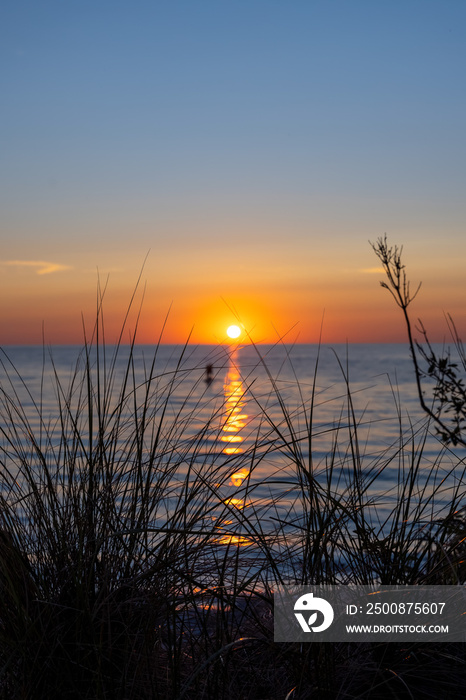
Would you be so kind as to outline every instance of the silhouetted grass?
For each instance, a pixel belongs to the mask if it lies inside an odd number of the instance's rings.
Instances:
[[[248,449],[227,459],[216,450],[224,408],[211,399],[198,368],[191,369],[192,383],[187,382],[186,348],[182,349],[174,372],[159,367],[158,347],[145,363],[142,381],[134,334],[130,349],[105,345],[99,312],[95,333],[85,345],[66,387],[58,371],[52,371],[57,400],[57,415],[47,419],[41,396],[33,397],[5,354],[2,362],[11,382],[0,389],[1,431],[0,569],[0,695],[4,698],[65,698],[121,700],[163,698],[255,699],[463,697],[465,658],[461,645],[399,644],[274,644],[272,591],[280,583],[422,584],[465,583],[464,467],[457,459],[447,474],[440,455],[428,464],[422,456],[430,426],[404,428],[399,406],[399,442],[375,457],[366,456],[360,437],[363,417],[354,410],[350,384],[342,364],[343,410],[333,425],[319,424],[319,401],[314,387],[298,406],[290,406],[257,350],[258,360],[269,374],[269,396],[254,395],[260,425]],[[285,458],[270,478],[273,489],[268,500],[256,499],[254,473],[268,459],[275,465],[277,454]],[[242,467],[249,474],[235,494],[249,504],[246,509],[222,495],[222,486]],[[386,470],[397,469],[396,493],[379,493],[375,488]],[[314,443],[325,432],[330,446],[324,458],[316,461]],[[438,510],[448,477],[455,473],[455,487],[449,492],[449,507]],[[199,416],[211,402],[211,418],[199,424]],[[180,385],[188,387],[184,402],[178,400]],[[119,358],[128,353],[123,372]]]

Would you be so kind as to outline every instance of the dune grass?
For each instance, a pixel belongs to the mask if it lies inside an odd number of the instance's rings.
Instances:
[[[450,468],[457,484],[449,493],[449,506],[440,511],[436,500],[442,496],[448,476],[440,455],[427,466],[422,456],[430,425],[404,427],[401,408],[399,441],[384,453],[368,459],[360,436],[363,417],[354,410],[350,383],[342,364],[343,411],[333,425],[320,425],[317,392],[301,393],[301,405],[291,407],[269,371],[269,396],[254,395],[260,427],[247,450],[226,460],[216,446],[225,412],[203,388],[202,372],[186,363],[189,347],[182,348],[174,371],[159,366],[159,348],[144,363],[143,380],[134,333],[131,346],[106,346],[99,314],[95,332],[85,344],[67,385],[44,354],[44,383],[49,365],[56,395],[58,413],[50,420],[39,396],[33,396],[5,353],[2,362],[8,381],[0,390],[0,698],[59,698],[128,700],[160,698],[253,699],[462,697],[466,659],[462,645],[396,644],[274,644],[272,590],[280,583],[432,584],[465,583],[464,466],[458,458]],[[270,475],[275,490],[266,503],[255,496],[254,470],[276,454],[284,456],[287,468]],[[237,489],[237,501],[225,498],[222,488],[241,468],[249,475]],[[399,473],[395,493],[373,491],[387,468]],[[314,444],[324,430],[331,445],[324,459],[315,460]],[[198,416],[211,401],[210,420],[199,423]],[[181,386],[187,386],[184,402],[178,399]],[[268,371],[258,347],[258,361]]]

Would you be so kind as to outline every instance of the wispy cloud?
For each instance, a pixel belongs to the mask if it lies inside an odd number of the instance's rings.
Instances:
[[[384,274],[384,270],[383,267],[371,267],[373,268],[368,268],[360,269],[360,272],[366,274]]]
[[[35,268],[36,274],[41,275],[52,274],[54,273],[72,269],[72,266],[51,262],[41,261],[10,260],[12,261],[3,261],[1,264],[12,267],[24,267]]]

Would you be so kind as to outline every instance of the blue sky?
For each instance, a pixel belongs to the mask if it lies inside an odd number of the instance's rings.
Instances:
[[[404,244],[414,276],[421,277],[440,298],[438,308],[464,306],[465,214],[466,2],[415,1],[225,2],[5,2],[0,10],[2,168],[1,173],[2,262],[49,262],[62,268],[52,275],[68,299],[85,298],[95,287],[95,269],[110,273],[116,290],[132,284],[147,251],[151,250],[146,270],[150,292],[159,297],[161,308],[173,300],[184,310],[185,296],[235,294],[240,272],[242,290],[275,284],[292,309],[298,305],[292,294],[318,296],[312,280],[335,307],[345,285],[360,298],[363,316],[368,283],[357,272],[376,264],[367,242],[387,232],[393,241]],[[38,299],[37,325],[48,308],[54,325],[61,314],[48,306],[53,284],[31,266],[3,266],[4,296]],[[316,313],[325,302],[319,298],[311,310]],[[304,307],[290,320],[302,322]]]

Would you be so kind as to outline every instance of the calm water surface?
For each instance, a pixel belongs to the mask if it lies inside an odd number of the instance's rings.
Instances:
[[[222,497],[244,508],[252,498],[265,509],[274,502],[275,513],[285,512],[293,502],[297,455],[324,483],[332,464],[335,491],[342,489],[350,476],[356,459],[366,477],[377,474],[370,486],[377,499],[378,519],[383,520],[399,496],[400,481],[409,469],[409,459],[422,451],[421,471],[430,479],[433,465],[437,475],[433,488],[445,476],[445,484],[437,498],[440,506],[448,501],[451,490],[463,477],[463,452],[445,450],[435,436],[435,431],[426,428],[426,420],[419,408],[409,352],[405,345],[375,345],[330,346],[297,345],[292,348],[281,346],[188,347],[184,352],[178,346],[161,346],[157,351],[155,366],[153,421],[165,410],[164,424],[175,426],[177,439],[186,445],[208,425],[209,429],[196,442],[194,459],[230,468],[230,481],[221,485]],[[16,395],[27,415],[31,431],[39,436],[58,420],[60,391],[79,402],[79,391],[72,388],[77,366],[83,368],[79,347],[57,347],[45,351],[38,347],[8,347],[6,351],[14,366],[4,357],[0,375],[0,384],[8,395]],[[135,384],[141,397],[150,371],[155,348],[142,346],[135,349],[131,381]],[[116,404],[130,354],[129,348],[121,348],[111,380],[115,388],[107,409]],[[112,351],[108,348],[105,362],[100,358],[101,376],[110,372]],[[2,438],[3,461],[8,463],[8,443]],[[10,420],[4,408],[1,419],[3,429]],[[254,446],[260,447],[252,460]],[[431,487],[427,482],[424,497]]]

